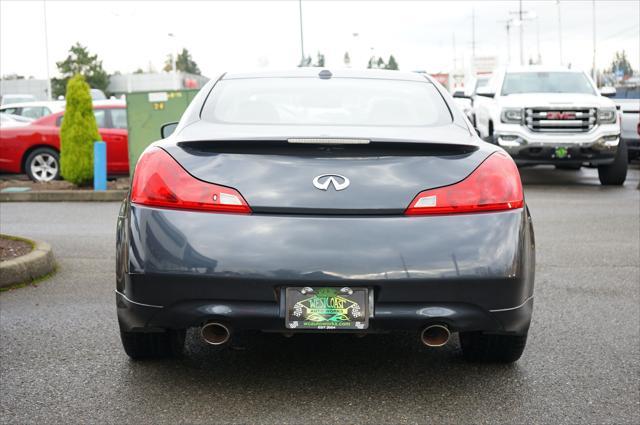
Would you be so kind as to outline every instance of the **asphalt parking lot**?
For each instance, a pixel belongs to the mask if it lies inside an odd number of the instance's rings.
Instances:
[[[115,313],[114,278],[116,203],[7,203],[0,205],[1,232],[50,241],[60,266],[56,276],[36,286],[0,293],[0,423],[391,423],[640,423],[640,193],[637,189],[640,173],[636,166],[623,187],[600,187],[595,170],[563,171],[547,168],[524,169],[525,195],[533,216],[537,243],[537,271],[534,318],[524,358],[512,366],[466,364],[461,358],[457,340],[442,349],[423,349],[414,335],[333,336],[284,338],[278,335],[258,335],[233,349],[218,351],[201,343],[193,332],[188,336],[187,355],[179,360],[133,362],[121,350]]]

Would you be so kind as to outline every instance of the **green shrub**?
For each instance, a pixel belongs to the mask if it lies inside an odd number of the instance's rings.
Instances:
[[[92,100],[89,86],[82,75],[77,74],[69,80],[67,87],[65,112],[60,131],[60,151],[61,175],[66,180],[76,184],[81,185],[89,183],[93,177],[93,142],[100,140],[98,129],[92,106]]]

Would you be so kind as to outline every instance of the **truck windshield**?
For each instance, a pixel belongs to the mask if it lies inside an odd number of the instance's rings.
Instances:
[[[428,82],[418,82],[401,80],[346,78],[333,78],[326,80],[315,78],[243,78],[218,81],[205,104],[201,114],[203,120],[223,124],[234,124],[345,126],[431,126],[444,125],[452,122],[452,117],[444,100],[434,85]]]
[[[505,95],[527,93],[566,93],[595,94],[594,89],[585,75],[579,72],[515,72],[506,74],[502,88],[501,95]]]

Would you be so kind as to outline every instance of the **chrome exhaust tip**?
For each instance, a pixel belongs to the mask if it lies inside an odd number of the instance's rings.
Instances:
[[[201,329],[201,336],[203,340],[207,343],[211,345],[217,346],[222,345],[228,342],[230,338],[230,332],[228,328],[223,324],[214,322],[210,322],[205,324]]]
[[[424,345],[430,347],[441,347],[447,344],[450,338],[451,334],[448,328],[444,325],[437,324],[428,326],[421,332],[421,340]]]

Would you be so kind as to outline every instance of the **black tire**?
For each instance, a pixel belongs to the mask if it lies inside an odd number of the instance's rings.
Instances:
[[[622,185],[626,179],[628,164],[628,151],[626,143],[620,142],[614,162],[610,164],[598,166],[598,176],[602,185]]]
[[[30,152],[25,161],[24,166],[25,172],[32,181],[37,182],[45,182],[59,179],[60,175],[60,164],[59,153],[55,150],[51,148],[37,148]]]
[[[484,334],[480,332],[462,332],[460,335],[460,342],[464,358],[468,361],[476,362],[499,363],[511,363],[517,361],[521,356],[525,348],[527,339],[527,335],[502,335]]]
[[[128,332],[121,329],[121,340],[126,354],[133,359],[157,358],[178,357],[183,353],[186,330],[168,330],[164,332],[144,333],[146,332]]]

